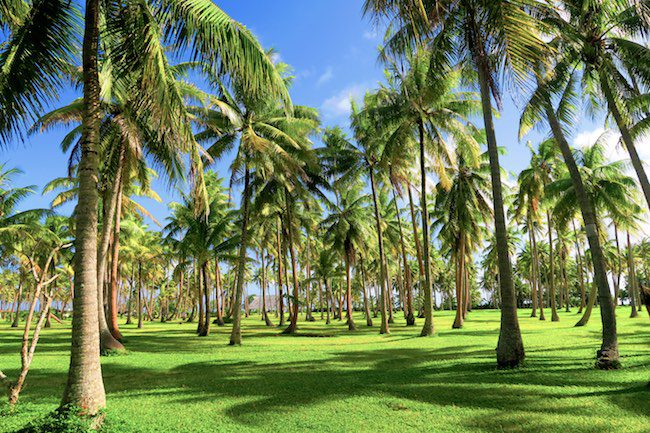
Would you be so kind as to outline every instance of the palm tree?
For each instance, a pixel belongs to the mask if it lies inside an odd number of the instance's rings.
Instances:
[[[377,121],[389,130],[385,152],[393,167],[404,154],[404,145],[417,142],[420,158],[420,192],[422,215],[424,278],[424,296],[425,322],[421,336],[433,335],[433,302],[429,253],[430,243],[426,180],[426,155],[433,157],[433,167],[445,187],[450,186],[444,167],[451,159],[445,136],[450,136],[460,143],[478,146],[474,137],[475,129],[468,121],[469,116],[478,111],[479,105],[473,93],[458,93],[451,91],[458,85],[460,76],[457,71],[453,71],[441,69],[439,59],[435,58],[441,53],[421,50],[408,57],[408,72],[403,73],[395,66],[392,71],[397,88],[382,88],[377,95],[379,103],[371,112],[378,117]]]
[[[445,58],[472,65],[477,74],[490,164],[495,225],[497,240],[502,305],[501,314],[501,328],[497,350],[497,364],[501,367],[515,367],[521,364],[525,356],[517,317],[516,300],[507,236],[498,148],[493,121],[492,97],[500,104],[500,93],[496,78],[503,71],[512,73],[516,81],[521,81],[528,73],[530,65],[543,57],[546,49],[538,34],[538,23],[526,10],[537,8],[537,3],[533,1],[522,3],[509,0],[465,0],[448,3],[439,1],[419,2],[416,8],[413,3],[381,0],[365,0],[364,12],[373,15],[379,20],[385,17],[391,22],[391,30],[384,48],[385,52],[399,54],[421,44],[446,53]]]
[[[562,0],[557,11],[552,12],[547,20],[554,28],[560,55],[558,61],[566,69],[582,69],[581,84],[593,104],[599,109],[598,100],[604,100],[607,108],[621,133],[621,140],[627,150],[643,191],[648,206],[650,207],[650,182],[634,143],[635,139],[641,136],[645,127],[641,121],[637,127],[633,124],[638,113],[647,118],[648,107],[647,96],[639,94],[638,85],[650,85],[650,70],[646,66],[650,53],[648,46],[634,40],[646,36],[649,23],[646,7],[631,1],[616,2],[577,0]]]
[[[325,154],[323,159],[329,176],[334,177],[338,176],[336,181],[343,185],[347,185],[358,177],[360,173],[367,172],[372,192],[377,239],[379,268],[378,279],[381,300],[379,300],[381,315],[380,334],[390,334],[388,319],[387,305],[385,301],[388,295],[388,282],[385,257],[384,238],[376,177],[377,167],[383,155],[382,142],[377,134],[377,126],[370,120],[368,110],[360,111],[353,102],[351,116],[356,145],[352,143],[340,128],[334,128],[326,130],[323,139],[326,145]],[[372,97],[366,96],[367,103],[372,104]]]
[[[203,205],[198,203],[196,197],[183,196],[183,203],[171,203],[172,214],[165,229],[170,237],[180,237],[180,249],[188,253],[196,260],[200,274],[200,278],[203,284],[202,291],[204,299],[202,304],[204,308],[199,322],[198,331],[199,336],[209,336],[210,318],[210,296],[208,272],[208,267],[213,258],[218,262],[221,255],[230,251],[239,240],[239,236],[232,236],[234,219],[234,211],[230,210],[225,192],[220,179],[212,172],[206,172],[205,179],[209,200],[206,212],[200,210]]]
[[[348,327],[350,331],[356,330],[353,318],[352,291],[352,279],[351,268],[355,263],[358,253],[366,247],[366,239],[369,235],[369,230],[366,224],[369,219],[368,209],[365,205],[370,197],[361,194],[360,184],[342,191],[337,191],[337,203],[321,223],[324,230],[324,239],[331,243],[333,249],[338,252],[344,257],[346,273],[346,298]]]
[[[448,168],[448,175],[451,180],[451,186],[447,190],[442,182],[438,184],[436,190],[437,195],[435,213],[437,217],[434,226],[440,228],[439,235],[446,246],[451,250],[451,254],[456,266],[456,294],[457,302],[456,317],[452,328],[462,328],[464,315],[468,307],[466,300],[469,293],[467,264],[471,261],[471,256],[478,246],[482,235],[484,224],[491,216],[488,193],[489,187],[489,181],[487,175],[489,168],[485,155],[480,159],[476,158],[474,150],[459,146],[456,150],[456,162],[453,166]]]
[[[294,107],[292,116],[288,116],[286,110],[292,108],[287,104],[282,108],[277,98],[258,97],[248,92],[245,86],[232,86],[235,91],[231,92],[218,82],[219,99],[213,99],[216,109],[200,110],[200,122],[206,128],[196,136],[201,141],[210,143],[207,149],[210,156],[215,159],[223,157],[226,152],[236,146],[236,155],[231,167],[231,185],[239,175],[243,175],[243,188],[241,202],[241,242],[237,269],[233,316],[233,325],[230,342],[231,346],[241,344],[241,306],[244,280],[244,273],[249,242],[249,226],[251,202],[255,191],[264,188],[264,184],[267,179],[290,188],[309,178],[306,169],[307,161],[311,159],[309,135],[313,132],[318,123],[315,110],[305,107]],[[293,238],[288,240],[291,252],[293,255]],[[294,280],[294,291],[298,291],[297,276]],[[286,211],[290,211],[290,201],[285,201]],[[276,65],[278,72],[285,67],[281,64]],[[284,199],[290,198],[286,193]],[[290,238],[294,235],[289,231]]]
[[[194,57],[209,59],[214,70],[239,82],[253,94],[270,92],[287,99],[286,89],[271,62],[250,32],[229,17],[209,0],[188,3],[180,0],[142,1],[125,4],[114,3],[103,9],[104,19],[100,19],[100,0],[87,0],[85,5],[84,30],[82,39],[83,109],[79,169],[79,198],[75,213],[76,241],[74,316],[71,358],[68,381],[61,406],[79,406],[89,415],[94,415],[106,404],[99,360],[99,330],[97,320],[88,316],[98,311],[97,294],[97,207],[98,201],[97,174],[99,165],[100,121],[100,84],[98,70],[100,22],[105,22],[108,30],[103,52],[115,57],[111,59],[118,70],[139,75],[137,91],[141,101],[142,116],[155,114],[160,134],[168,134],[182,146],[188,146],[194,154],[194,162],[199,165],[187,113],[176,89],[171,85],[162,43],[164,39],[176,48],[192,52]],[[74,38],[79,34],[75,19],[77,12],[75,5],[68,1],[35,1],[26,18],[13,31],[10,39],[0,54],[2,114],[0,121],[0,133],[4,141],[49,100],[56,99],[56,91],[62,82],[74,48]]]

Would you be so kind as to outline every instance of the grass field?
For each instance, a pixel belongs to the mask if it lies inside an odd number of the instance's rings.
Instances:
[[[498,311],[473,311],[463,330],[452,330],[453,312],[436,312],[436,337],[418,338],[419,327],[407,329],[401,319],[394,323],[391,336],[380,336],[358,316],[359,332],[349,333],[342,321],[326,327],[322,321],[301,324],[300,333],[323,334],[327,338],[278,336],[276,328],[267,329],[257,317],[245,320],[243,347],[227,346],[229,327],[214,328],[209,338],[195,337],[193,324],[146,324],[142,331],[130,326],[123,327],[129,354],[103,358],[103,370],[108,402],[108,430],[123,432],[321,432],[368,431],[499,432],[650,432],[650,322],[645,312],[636,319],[628,319],[628,308],[621,308],[618,323],[622,370],[601,372],[592,368],[595,352],[599,345],[600,321],[596,311],[588,327],[574,328],[576,313],[562,313],[559,323],[528,318],[530,311],[519,312],[528,361],[523,369],[496,371],[494,351],[498,337],[499,317]],[[63,390],[68,363],[69,325],[57,325],[44,331],[16,413],[0,412],[0,432],[10,432],[56,408]],[[0,324],[0,368],[11,377],[18,373],[20,332]]]

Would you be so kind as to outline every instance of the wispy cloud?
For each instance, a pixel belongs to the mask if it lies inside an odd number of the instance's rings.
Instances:
[[[323,102],[320,108],[325,118],[330,119],[338,118],[349,115],[351,111],[351,99],[358,101],[361,99],[366,91],[371,88],[371,83],[355,83],[343,89]]]
[[[363,33],[363,38],[369,40],[374,40],[378,39],[379,35],[377,31],[378,30],[368,30]]]
[[[317,86],[319,86],[330,81],[333,77],[333,68],[330,66],[328,66],[324,73],[318,78],[317,82]]]

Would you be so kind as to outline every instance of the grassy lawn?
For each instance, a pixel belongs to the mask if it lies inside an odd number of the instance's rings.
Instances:
[[[300,332],[324,334],[327,338],[278,336],[277,329],[267,329],[257,317],[245,320],[243,347],[227,347],[229,328],[214,328],[207,339],[194,336],[195,324],[146,324],[141,331],[132,326],[123,327],[128,355],[103,358],[103,369],[108,401],[109,429],[122,432],[271,432],[316,431],[563,432],[650,432],[650,327],[646,312],[636,319],[628,319],[629,308],[621,308],[618,320],[621,358],[624,368],[617,371],[599,371],[592,368],[595,352],[599,345],[600,321],[596,310],[588,327],[573,328],[577,314],[561,312],[559,323],[528,318],[530,311],[519,312],[527,355],[526,367],[512,371],[496,371],[494,353],[498,335],[499,317],[498,311],[473,311],[463,330],[452,330],[453,312],[436,312],[436,337],[418,338],[419,327],[406,328],[399,314],[390,336],[378,336],[378,319],[374,328],[367,328],[360,315],[357,319],[360,331],[350,334],[342,321],[326,327],[323,321],[301,324]],[[0,412],[0,432],[9,432],[56,408],[63,391],[68,363],[69,325],[57,325],[44,331],[16,413]],[[19,368],[20,331],[0,324],[0,368],[12,378]]]

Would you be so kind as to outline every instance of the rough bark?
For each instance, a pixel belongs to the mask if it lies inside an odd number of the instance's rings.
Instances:
[[[230,345],[241,345],[241,313],[242,297],[245,275],[245,269],[247,256],[248,238],[249,209],[251,192],[250,189],[250,171],[247,163],[245,163],[244,184],[244,188],[242,200],[242,215],[241,240],[238,263],[237,264],[237,281],[234,296],[232,320],[233,325],[230,338]]]
[[[78,169],[79,188],[77,205],[74,213],[76,232],[74,269],[75,275],[70,363],[67,382],[61,403],[61,408],[72,406],[79,408],[84,414],[95,416],[106,404],[100,361],[100,348],[98,314],[97,259],[97,216],[98,202],[97,181],[99,160],[98,155],[100,134],[99,85],[98,68],[99,0],[87,0],[85,10],[85,26],[82,51],[83,77],[83,101],[81,153]]]

